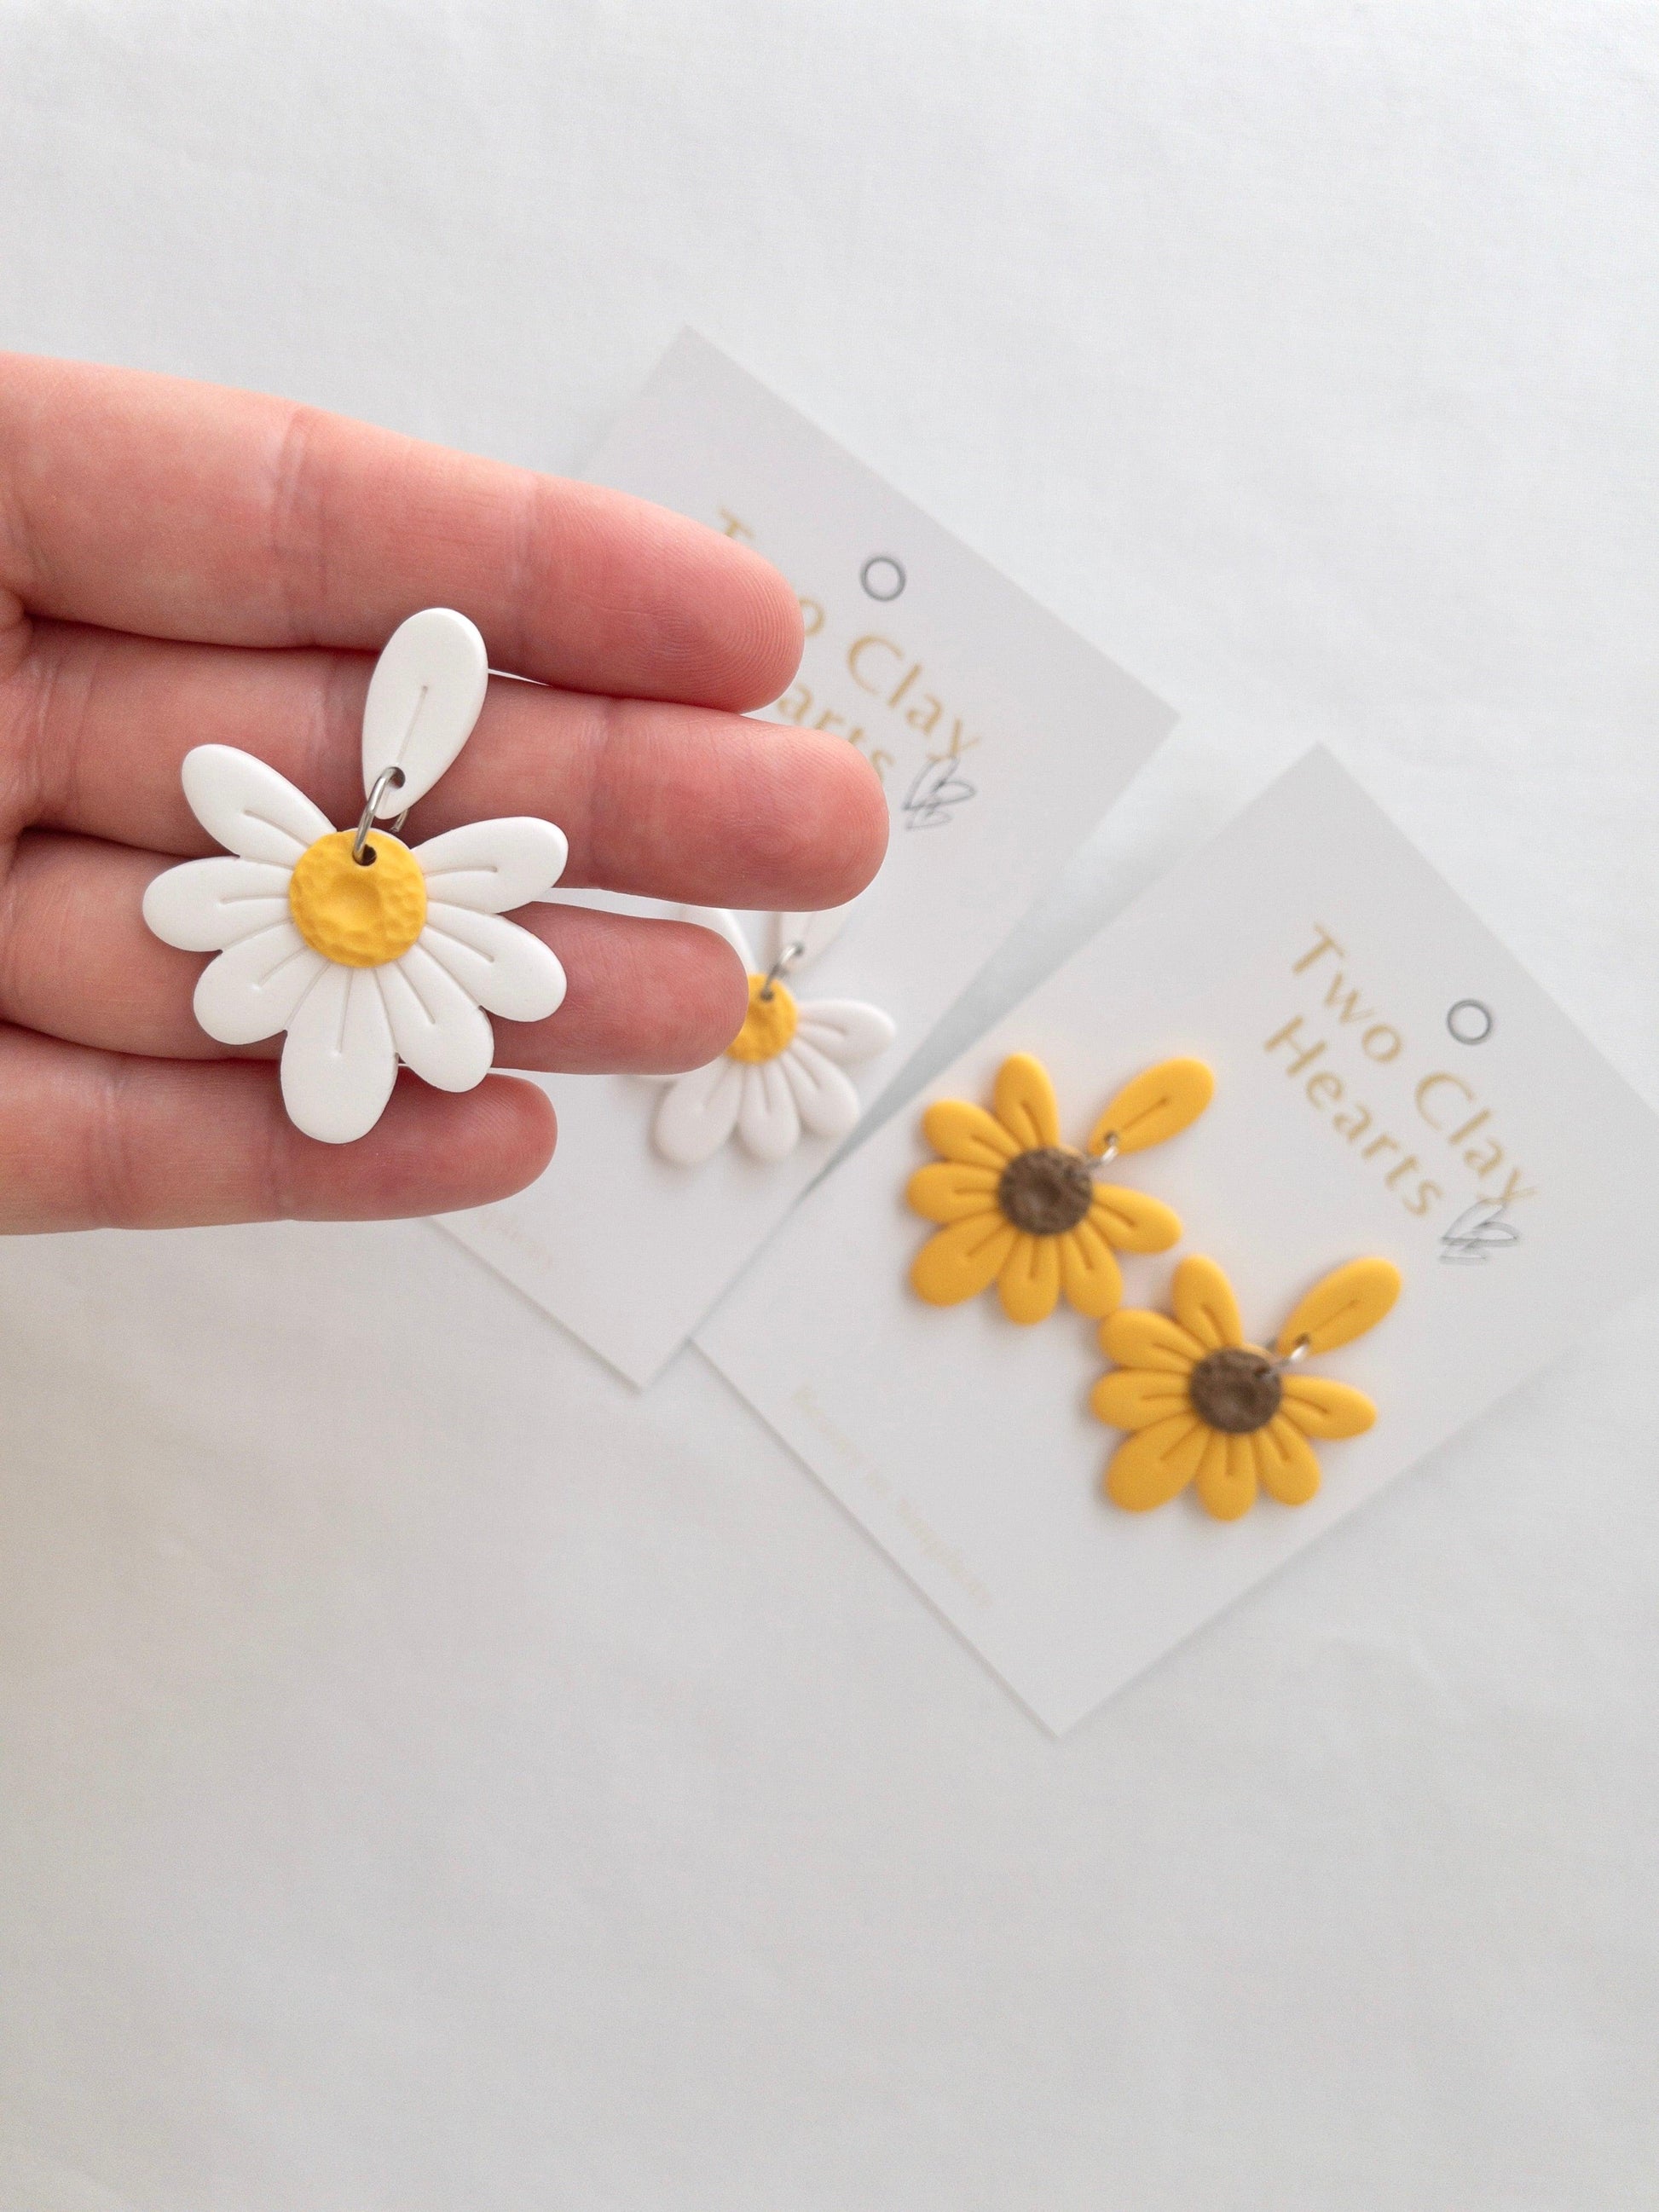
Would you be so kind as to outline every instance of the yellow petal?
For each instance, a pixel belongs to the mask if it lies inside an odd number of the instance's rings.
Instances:
[[[991,1212],[961,1220],[938,1231],[923,1247],[913,1264],[910,1279],[914,1288],[926,1301],[939,1305],[951,1305],[979,1294],[994,1279],[1018,1232],[998,1213]]]
[[[1402,1286],[1400,1272],[1389,1261],[1368,1257],[1346,1263],[1323,1278],[1301,1300],[1280,1332],[1277,1347],[1281,1357],[1288,1354],[1299,1340],[1306,1339],[1310,1352],[1324,1352],[1350,1342],[1381,1322],[1394,1304]]]
[[[1052,1146],[1060,1141],[1058,1108],[1052,1083],[1043,1066],[1030,1054],[1016,1054],[1003,1061],[995,1082],[994,1103],[996,1115],[1020,1150]]]
[[[1281,1413],[1263,1429],[1240,1441],[1254,1446],[1257,1470],[1262,1487],[1281,1504],[1292,1506],[1303,1504],[1314,1496],[1320,1486],[1321,1473],[1317,1459],[1303,1434]]]
[[[1099,1319],[1112,1312],[1121,1302],[1122,1275],[1109,1243],[1087,1218],[1060,1237],[1061,1281],[1065,1294],[1074,1310],[1090,1318]]]
[[[1201,1503],[1212,1516],[1225,1521],[1236,1520],[1250,1509],[1257,1495],[1256,1457],[1253,1437],[1212,1431],[1197,1470],[1195,1486]]]
[[[1057,1237],[1018,1234],[997,1276],[999,1293],[1005,1313],[1014,1322],[1030,1325],[1045,1318],[1054,1310],[1060,1293],[1060,1267]]]
[[[1092,1411],[1106,1425],[1134,1432],[1189,1410],[1184,1376],[1146,1370],[1117,1369],[1102,1377],[1095,1385],[1089,1401]]]
[[[1155,1508],[1176,1495],[1192,1480],[1211,1432],[1188,1412],[1183,1412],[1129,1437],[1115,1452],[1106,1471],[1105,1487],[1109,1498],[1127,1510],[1141,1511]]]
[[[1120,1091],[1100,1115],[1088,1141],[1091,1152],[1103,1151],[1109,1136],[1116,1136],[1118,1152],[1128,1154],[1164,1141],[1182,1131],[1203,1112],[1213,1094],[1214,1080],[1209,1066],[1195,1059],[1178,1058],[1161,1062],[1144,1071]]]
[[[1159,1252],[1169,1249],[1180,1240],[1182,1226],[1180,1218],[1164,1203],[1127,1188],[1107,1185],[1097,1188],[1089,1218],[1100,1228],[1111,1244],[1120,1249],[1137,1253]]]
[[[1110,1316],[1103,1324],[1099,1340],[1105,1354],[1119,1365],[1157,1370],[1186,1376],[1204,1355],[1206,1347],[1177,1323],[1161,1313],[1147,1310],[1122,1309]]]
[[[955,1160],[946,1160],[924,1167],[911,1176],[907,1191],[908,1203],[919,1214],[935,1223],[948,1224],[973,1215],[996,1212],[997,1175],[988,1168],[965,1165]]]
[[[928,1142],[947,1160],[1000,1171],[1019,1148],[991,1114],[968,1101],[938,1101],[927,1109],[923,1118],[923,1130]]]
[[[1305,1435],[1334,1439],[1351,1437],[1362,1433],[1374,1424],[1377,1412],[1372,1401],[1363,1393],[1346,1384],[1320,1376],[1291,1373],[1283,1376],[1281,1414]]]
[[[1182,1261],[1176,1272],[1172,1302],[1176,1318],[1207,1350],[1240,1346],[1243,1341],[1241,1319],[1234,1294],[1223,1271],[1213,1261],[1196,1255]]]

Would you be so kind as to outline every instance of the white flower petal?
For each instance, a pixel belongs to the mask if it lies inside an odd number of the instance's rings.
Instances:
[[[185,757],[181,772],[185,796],[198,820],[218,842],[242,859],[292,868],[305,850],[333,827],[316,806],[269,764],[240,750],[216,744],[195,748]]]
[[[417,942],[401,959],[371,971],[378,977],[398,1054],[421,1079],[440,1089],[458,1092],[471,1090],[482,1081],[494,1058],[494,1036],[489,1019],[462,988]]]
[[[659,1152],[678,1165],[697,1165],[708,1158],[730,1135],[736,1122],[743,1089],[744,1066],[723,1054],[719,1059],[675,1079],[658,1108],[653,1127],[653,1140]]]
[[[495,916],[434,901],[428,904],[426,923],[418,941],[483,1009],[507,1018],[527,1023],[544,1019],[555,1012],[563,999],[567,984],[562,967],[550,948],[523,928]]]
[[[401,768],[404,780],[384,793],[377,817],[386,818],[416,803],[432,787],[454,760],[476,725],[488,688],[488,658],[482,635],[469,618],[452,609],[434,607],[410,615],[395,631],[377,660],[364,704],[362,755],[364,793],[368,794],[384,769]]]
[[[852,1129],[860,1116],[860,1098],[850,1079],[799,1032],[781,1058],[804,1126],[816,1135],[838,1139]]]
[[[896,1024],[887,1014],[873,1006],[849,1000],[817,1000],[800,1003],[797,1034],[833,1060],[843,1063],[859,1062],[873,1056],[890,1047],[896,1035]]]
[[[381,1116],[395,1082],[397,1063],[389,1020],[374,970],[327,964],[325,973],[301,1005],[289,1025],[281,1061],[282,1091],[289,1119],[303,1133],[324,1143],[347,1143],[366,1135]]]
[[[543,897],[556,884],[566,864],[568,845],[562,831],[550,822],[522,816],[477,822],[453,830],[415,848],[414,855],[427,879],[428,897],[479,912],[501,914]]]
[[[801,1134],[801,1118],[792,1086],[780,1059],[745,1065],[738,1126],[740,1140],[754,1157],[769,1162],[780,1160],[793,1150]]]
[[[152,933],[167,945],[190,951],[221,951],[245,938],[289,918],[289,887],[291,872],[284,867],[222,856],[183,863],[156,876],[147,888],[143,902],[143,919]]]
[[[245,939],[212,961],[198,981],[193,1000],[197,1020],[210,1036],[226,1045],[246,1045],[270,1037],[286,1027],[307,994],[330,964],[309,945],[289,921]]]

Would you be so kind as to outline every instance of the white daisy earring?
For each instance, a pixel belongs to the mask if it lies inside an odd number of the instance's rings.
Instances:
[[[654,1116],[652,1134],[656,1151],[677,1165],[696,1166],[708,1159],[733,1134],[755,1158],[775,1163],[792,1152],[804,1133],[836,1139],[853,1129],[860,1111],[858,1093],[844,1068],[876,1056],[892,1043],[896,1030],[891,1018],[873,1006],[850,1000],[797,999],[784,980],[822,953],[840,933],[848,908],[816,915],[783,914],[775,918],[775,952],[769,969],[760,970],[736,917],[722,910],[690,909],[690,916],[717,928],[734,946],[749,973],[749,1008],[743,1026],[723,1054],[706,1066],[672,1078]]]
[[[434,1087],[459,1093],[480,1084],[494,1058],[489,1013],[526,1023],[549,1017],[563,1000],[567,982],[558,958],[537,938],[500,916],[547,895],[566,864],[567,838],[550,822],[514,817],[459,826],[411,850],[394,833],[458,756],[479,717],[489,677],[485,646],[475,625],[453,610],[429,608],[406,619],[380,655],[367,696],[362,726],[363,812],[355,830],[336,830],[313,803],[264,761],[216,744],[191,750],[181,765],[185,794],[195,817],[230,855],[187,862],[156,877],[143,898],[144,921],[162,941],[185,951],[217,952],[196,985],[194,1012],[205,1033],[224,1045],[247,1045],[287,1030],[281,1061],[281,1091],[289,1117],[306,1135],[327,1143],[351,1142],[374,1127],[391,1096],[399,1060]],[[389,831],[373,824],[395,814]]]

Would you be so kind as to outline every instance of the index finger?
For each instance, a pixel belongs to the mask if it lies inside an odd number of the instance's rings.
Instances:
[[[0,581],[31,611],[165,638],[234,644],[379,648],[407,614],[427,605],[453,605],[478,624],[495,667],[574,689],[744,709],[777,698],[792,675],[802,642],[798,605],[781,577],[753,551],[678,515],[617,492],[471,456],[284,400],[143,373],[0,354]]]

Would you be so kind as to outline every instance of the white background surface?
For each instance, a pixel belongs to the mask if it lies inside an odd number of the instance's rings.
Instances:
[[[7,2212],[365,2212],[1132,2206],[1137,2212],[1639,2207],[1653,2188],[1659,1516],[1651,1397],[1659,1303],[1630,1311],[1055,1747],[693,1355],[641,1401],[429,1229],[410,1226],[15,1243],[0,1255],[0,1481],[4,1497],[0,2198]],[[1659,1090],[1653,494],[1659,19],[1637,7],[1315,4],[681,4],[239,8],[12,2],[0,12],[0,325],[6,341],[270,386],[527,462],[572,467],[683,321],[699,325],[1176,704],[1186,723],[1057,900],[1052,933],[1112,910],[1313,737],[1328,739],[1649,1096]],[[1004,996],[1044,964],[1037,941],[1003,964]]]

